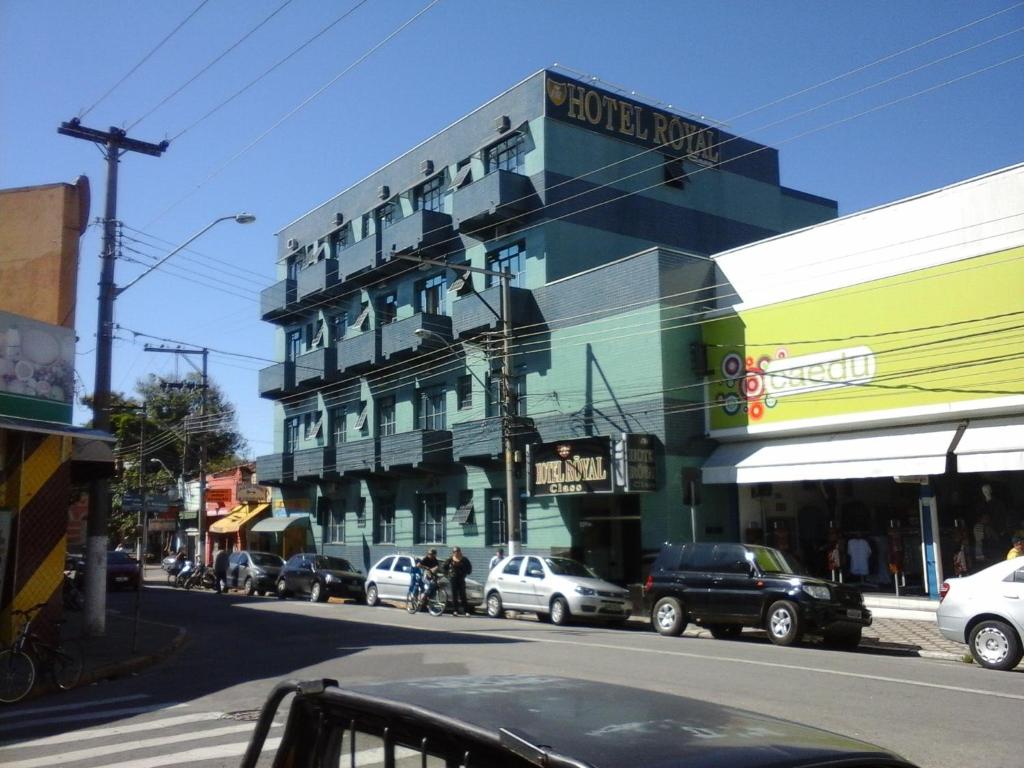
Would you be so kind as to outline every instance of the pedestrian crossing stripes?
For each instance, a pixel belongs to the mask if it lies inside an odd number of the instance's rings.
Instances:
[[[219,711],[194,712],[181,710],[195,705],[146,702],[145,694],[69,704],[20,709],[4,713],[15,716],[0,723],[0,764],[5,768],[51,768],[57,766],[72,768],[154,768],[188,765],[236,765],[246,750],[256,723],[236,721]],[[260,760],[269,763],[279,743],[281,723],[274,723]],[[71,724],[107,719],[106,723],[77,728]],[[43,736],[32,736],[45,729],[61,731]]]

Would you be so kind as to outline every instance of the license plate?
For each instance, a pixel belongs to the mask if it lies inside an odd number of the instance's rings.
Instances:
[[[860,619],[862,616],[861,610],[853,609],[847,609],[846,614],[848,618]]]
[[[123,582],[128,580],[128,577],[124,576],[117,576],[116,578],[115,576],[115,581],[119,582]]]

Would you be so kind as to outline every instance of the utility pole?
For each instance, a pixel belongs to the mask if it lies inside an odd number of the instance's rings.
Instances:
[[[204,533],[203,527],[206,510],[206,474],[207,452],[207,426],[205,418],[207,407],[208,375],[208,356],[209,352],[208,348],[194,349],[188,349],[179,347],[171,348],[160,346],[147,345],[143,348],[149,352],[169,353],[185,355],[202,355],[201,381],[200,426],[199,493],[197,523],[197,545],[196,560],[202,564],[206,564]],[[184,487],[184,460],[182,470],[182,482]],[[186,425],[186,440],[188,430]]]
[[[147,531],[148,527],[146,483],[145,432],[147,414],[145,400],[139,413],[140,440],[139,445],[139,484],[140,506],[138,525],[138,537],[137,556],[139,569],[134,606],[134,615],[132,641],[132,652],[137,651],[141,596],[145,571],[144,561],[147,545]]]
[[[500,311],[498,317],[501,325],[502,345],[502,369],[500,387],[502,417],[501,421],[506,489],[505,507],[507,534],[507,552],[509,556],[519,554],[521,550],[519,499],[514,470],[515,457],[513,428],[519,422],[514,403],[512,387],[511,346],[512,335],[511,302],[511,287],[512,273],[506,270],[500,271],[464,265],[455,266],[436,259],[403,254],[392,254],[396,258],[498,278],[500,282]]]
[[[93,395],[93,427],[109,433],[110,425],[110,399],[113,317],[113,305],[116,294],[114,282],[116,239],[118,165],[121,154],[129,151],[158,157],[170,146],[167,141],[153,144],[129,138],[124,130],[115,127],[102,131],[82,126],[78,118],[61,123],[57,133],[96,143],[104,151],[107,167],[107,176],[102,263],[99,291],[95,381]],[[91,481],[87,524],[85,633],[90,636],[103,636],[105,632],[106,592],[107,573],[106,564],[111,497],[108,478],[101,478]]]

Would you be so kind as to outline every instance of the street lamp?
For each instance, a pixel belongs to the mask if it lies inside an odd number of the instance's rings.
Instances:
[[[501,297],[499,318],[502,326],[502,372],[501,377],[502,415],[502,430],[506,489],[507,553],[511,556],[520,553],[520,520],[518,492],[515,486],[513,437],[512,430],[513,408],[511,384],[512,373],[511,368],[511,285],[512,273],[508,271],[499,271],[458,264],[458,270],[499,278],[501,288]],[[394,253],[393,257],[426,265],[455,268],[446,262],[428,258]]]
[[[232,220],[244,224],[255,221],[255,216],[245,212],[217,218],[120,289],[114,282],[115,250],[111,202],[116,196],[116,182],[113,195],[108,176],[108,219],[105,230],[103,263],[101,270],[98,312],[95,380],[93,396],[93,427],[102,431],[110,432],[110,409],[114,300],[125,291],[221,221]],[[98,478],[92,481],[90,488],[90,505],[87,526],[87,549],[85,631],[89,636],[103,636],[105,632],[106,590],[107,571],[106,560],[111,502],[108,478]]]

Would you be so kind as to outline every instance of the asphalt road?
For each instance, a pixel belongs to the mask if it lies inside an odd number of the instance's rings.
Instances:
[[[1024,762],[1019,723],[1024,722],[1024,672],[994,673],[972,665],[859,651],[851,654],[815,647],[777,648],[757,634],[731,641],[663,637],[638,627],[623,630],[585,626],[556,627],[527,618],[509,620],[411,615],[398,608],[215,595],[159,587],[147,589],[143,617],[188,628],[189,640],[172,658],[138,675],[0,710],[0,764],[10,768],[41,768],[45,766],[149,768],[165,765],[236,766],[252,726],[251,718],[278,679],[327,677],[352,682],[472,674],[549,674],[615,683],[691,697],[776,716],[881,744],[926,768],[973,766],[1019,768]],[[130,612],[130,595],[111,595],[110,608]]]

